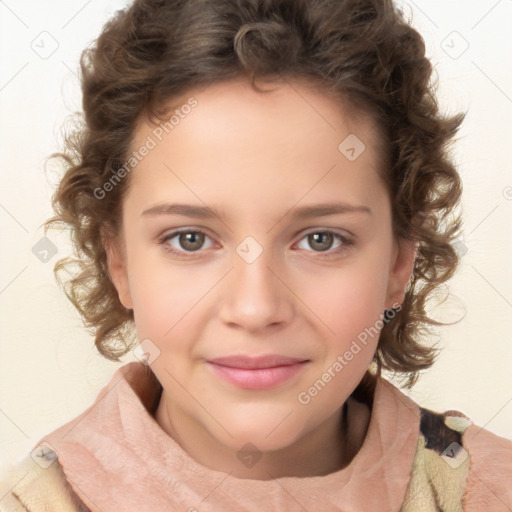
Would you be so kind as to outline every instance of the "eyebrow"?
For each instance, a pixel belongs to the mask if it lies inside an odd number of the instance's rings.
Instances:
[[[292,210],[291,217],[294,219],[301,219],[313,217],[319,217],[338,214],[355,213],[364,213],[372,215],[372,211],[368,206],[362,205],[356,205],[340,202],[332,203],[320,203],[290,209]],[[163,215],[178,215],[203,219],[211,219],[216,217],[221,218],[218,212],[211,208],[206,206],[199,206],[187,204],[167,203],[163,203],[154,206],[144,211],[141,216],[148,217]],[[288,215],[287,212],[283,217]]]

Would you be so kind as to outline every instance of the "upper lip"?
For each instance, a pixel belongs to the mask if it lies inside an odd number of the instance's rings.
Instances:
[[[291,365],[307,361],[307,359],[290,357],[281,355],[248,356],[243,355],[232,355],[234,356],[221,357],[208,360],[208,362],[229,367],[247,369],[255,369],[270,368],[280,366]]]

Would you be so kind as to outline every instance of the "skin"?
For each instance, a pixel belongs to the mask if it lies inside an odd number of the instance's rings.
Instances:
[[[384,310],[401,303],[414,263],[415,245],[397,242],[392,235],[391,205],[384,183],[376,171],[382,159],[377,146],[378,131],[368,116],[350,115],[340,102],[298,81],[281,83],[268,93],[255,92],[244,79],[212,84],[204,92],[194,88],[172,103],[178,106],[194,95],[199,104],[134,168],[124,202],[121,238],[106,245],[110,274],[124,306],[133,310],[139,340],[150,339],[160,353],[150,365],[164,388],[154,419],[199,464],[243,478],[266,479],[284,476],[314,476],[330,473],[347,465],[363,443],[370,416],[368,408],[350,400],[348,432],[341,432],[341,407],[360,381],[374,355],[378,339],[375,335],[308,404],[299,403],[298,394],[308,390],[366,328],[376,325]],[[217,377],[205,360],[235,354],[278,354],[310,360],[298,375],[270,390],[243,390]],[[295,220],[292,215],[297,207],[336,201],[370,207],[371,213],[355,211]],[[204,220],[175,214],[143,215],[144,211],[162,203],[184,203],[212,208],[219,215]],[[367,147],[355,161],[349,161],[337,146],[353,132]],[[250,235],[264,251],[249,264],[235,250]],[[190,244],[178,235],[161,243],[163,236],[179,228],[204,231],[206,236]],[[249,468],[236,455],[249,442],[262,454],[260,460]],[[139,148],[156,127],[143,119],[135,132],[132,148]],[[354,240],[351,246],[336,237],[317,242],[309,235],[331,229]],[[182,257],[165,251],[165,245],[181,252]]]

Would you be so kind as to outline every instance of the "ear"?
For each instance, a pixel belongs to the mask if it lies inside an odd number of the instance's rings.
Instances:
[[[403,240],[395,242],[392,264],[388,281],[388,286],[386,302],[386,308],[391,308],[403,303],[405,296],[405,292],[407,284],[413,271],[419,243],[417,241]]]
[[[102,231],[102,242],[106,252],[107,260],[107,265],[110,277],[117,290],[120,301],[125,308],[129,309],[133,309],[133,305],[130,292],[127,268],[126,253],[124,241],[121,236],[113,236],[112,231],[105,228]]]

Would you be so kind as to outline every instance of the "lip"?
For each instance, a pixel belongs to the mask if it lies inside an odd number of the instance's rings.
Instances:
[[[277,355],[272,354],[268,355],[256,356],[236,355],[216,358],[207,361],[218,365],[234,368],[253,370],[260,369],[291,365],[307,361],[303,358],[295,358],[282,355]]]
[[[308,360],[278,355],[257,356],[259,357],[241,356],[232,356],[212,359],[206,361],[208,365],[217,376],[243,389],[249,389],[260,390],[273,388],[285,382],[300,372],[310,361]]]

